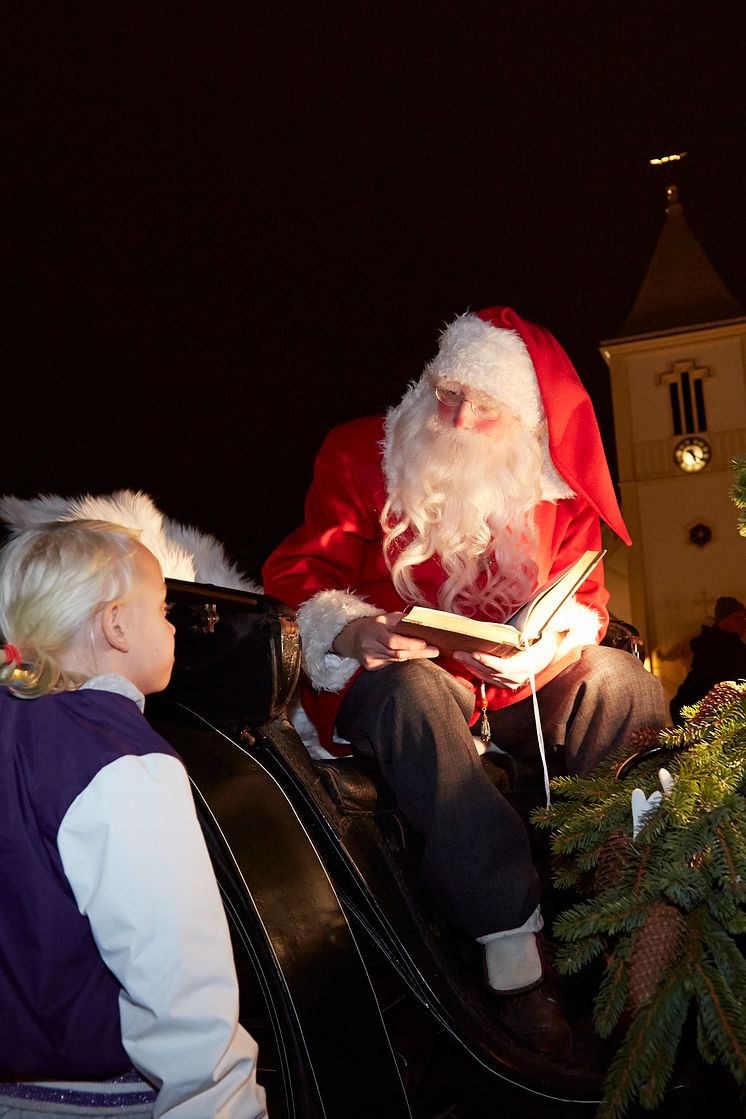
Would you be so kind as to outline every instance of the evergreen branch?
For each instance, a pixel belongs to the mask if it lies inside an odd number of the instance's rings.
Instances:
[[[708,953],[714,962],[719,973],[723,975],[724,980],[730,991],[746,992],[746,960],[739,946],[728,932],[721,928],[713,921],[709,921],[705,934]]]
[[[625,1009],[628,993],[628,967],[632,941],[629,937],[626,942],[620,943],[611,957],[601,982],[594,1003],[594,1026],[600,1037],[608,1037],[617,1026]]]
[[[730,1070],[737,1082],[746,1084],[746,1024],[740,1003],[736,1003],[722,977],[700,960],[694,960],[693,973],[700,998],[699,1005],[701,1018],[708,1037],[719,1058]]]
[[[643,850],[640,857],[634,882],[633,889],[636,894],[640,892],[645,873],[647,869],[647,865],[651,855],[651,849],[648,847]]]
[[[609,898],[607,894],[601,899],[592,899],[578,904],[556,918],[553,928],[556,935],[563,940],[575,941],[586,936],[594,937],[602,933],[611,935],[621,932],[628,932],[638,927],[643,923],[648,907],[647,903],[636,898],[632,899],[625,893],[618,898]]]
[[[678,974],[672,974],[635,1016],[609,1067],[604,1088],[604,1097],[597,1113],[597,1119],[621,1119],[636,1095],[649,1101],[646,1107],[660,1103],[674,1060],[691,995],[683,990]],[[655,1072],[659,1064],[665,1075],[665,1080]]]
[[[731,466],[736,476],[736,481],[732,483],[730,491],[730,496],[738,510],[746,510],[746,457],[736,457],[731,462]],[[738,531],[742,536],[746,536],[746,518],[743,513],[739,513],[738,520]]]
[[[702,1013],[701,1006],[698,1005],[697,1016],[696,1020],[697,1024],[696,1040],[698,1052],[708,1065],[715,1065],[719,1059],[719,1055],[712,1043]]]
[[[576,807],[563,819],[558,815],[555,819],[552,841],[553,852],[558,855],[570,854],[577,850],[581,851],[594,848],[618,826],[629,827],[631,818],[628,798],[616,804],[609,798],[606,802],[591,806]]]
[[[572,861],[568,860],[555,867],[553,873],[553,883],[560,889],[572,888],[585,895],[594,895],[593,870],[588,871],[578,868]]]
[[[591,779],[567,778],[552,783],[558,793],[551,810],[542,817],[542,826],[550,829],[557,881],[596,894],[555,919],[555,932],[564,943],[557,966],[564,974],[577,970],[605,949],[611,953],[594,1002],[594,1027],[605,1038],[623,1025],[624,1036],[607,1073],[604,1101],[596,1119],[619,1119],[636,1095],[645,1107],[655,1106],[662,1098],[672,1070],[688,1006],[694,997],[697,1005],[697,1047],[704,1061],[720,1061],[739,1083],[746,1084],[746,960],[736,937],[746,934],[746,685],[728,683],[717,687],[690,709],[683,727],[660,730],[654,738],[670,755],[664,762],[675,783],[632,842],[630,796],[636,786],[647,795],[659,786],[660,755],[644,759],[621,781],[614,780],[618,759],[601,766]],[[654,952],[647,973],[639,968],[640,927],[669,906],[668,930],[677,926],[676,910],[686,931],[686,949],[680,957],[671,940],[672,961],[661,965],[664,974],[658,978]],[[625,1024],[631,983],[638,1012]],[[746,512],[746,459],[743,455],[740,498]],[[746,537],[746,513],[741,522]]]
[[[661,1103],[673,1069],[691,997],[686,991],[682,991],[678,976],[672,976],[667,988],[651,1009],[656,1028],[656,1035],[649,1039],[651,1056],[647,1073],[639,1088],[639,1100],[643,1107],[653,1110]]]
[[[728,894],[719,894],[713,891],[706,900],[707,908],[717,924],[734,936],[744,931],[744,924],[746,916],[739,906],[737,900]]]
[[[558,950],[555,956],[555,965],[559,973],[565,975],[572,974],[580,970],[598,956],[604,949],[607,943],[600,937],[590,937],[581,941],[574,941]]]
[[[744,876],[746,872],[746,855],[743,844],[743,836],[734,835],[730,821],[725,821],[715,826],[715,835],[718,841],[717,850],[724,858],[726,868],[726,875],[722,876],[722,880],[726,878],[734,892],[744,897]],[[739,851],[737,846],[739,838],[741,842],[741,850]]]

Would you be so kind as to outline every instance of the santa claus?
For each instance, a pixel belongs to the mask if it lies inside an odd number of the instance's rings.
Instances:
[[[523,822],[484,773],[470,728],[482,708],[490,738],[509,753],[536,750],[534,691],[538,700],[538,729],[548,747],[564,751],[569,772],[584,774],[638,729],[665,722],[662,689],[636,658],[621,650],[598,646],[609,619],[601,565],[554,618],[540,640],[507,660],[483,653],[442,655],[438,648],[395,632],[403,610],[412,602],[497,621],[504,620],[540,585],[601,541],[601,518],[629,544],[613,491],[591,402],[565,353],[548,331],[523,320],[507,307],[460,315],[442,334],[437,355],[389,414],[353,421],[330,432],[318,456],[303,525],[279,546],[263,568],[265,590],[298,608],[304,652],[303,706],[328,752],[356,751],[376,758],[403,812],[425,841],[420,882],[450,921],[485,945],[485,973],[503,1023],[526,1045],[555,1056],[567,1056],[570,1038],[559,1009],[544,990],[536,933],[540,930],[539,887]]]

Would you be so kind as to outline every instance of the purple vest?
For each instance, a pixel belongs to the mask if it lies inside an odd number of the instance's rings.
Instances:
[[[72,891],[64,874],[56,840],[60,824],[71,804],[103,767],[123,756],[162,753],[178,757],[176,751],[152,730],[131,698],[108,692],[87,690],[27,700],[17,699],[0,686],[0,1009],[0,1077],[15,1079],[106,1079],[132,1067],[122,1046],[118,1004],[119,984],[100,958],[87,919],[79,913]]]

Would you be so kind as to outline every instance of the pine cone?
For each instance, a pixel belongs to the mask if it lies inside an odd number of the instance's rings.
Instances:
[[[632,844],[629,834],[620,830],[611,833],[600,849],[598,861],[595,870],[594,885],[595,893],[599,895],[618,884],[628,866],[630,852]]]
[[[659,745],[659,732],[660,728],[649,726],[638,728],[631,736],[629,742],[629,746],[636,752],[641,752]]]
[[[686,925],[684,917],[676,907],[661,902],[654,905],[638,933],[632,950],[629,973],[629,1000],[635,1014],[642,1004],[650,998],[665,975],[675,964],[681,955],[685,943]]]
[[[719,717],[724,709],[741,699],[744,693],[742,687],[732,681],[724,681],[715,685],[700,702],[696,714],[688,721],[688,725],[697,726],[704,724],[711,719]]]

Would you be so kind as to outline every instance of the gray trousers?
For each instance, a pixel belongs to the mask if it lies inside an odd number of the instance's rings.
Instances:
[[[337,730],[359,752],[376,758],[404,816],[425,841],[420,882],[445,917],[473,938],[522,926],[539,902],[539,887],[524,822],[484,773],[468,724],[474,705],[472,693],[431,660],[411,660],[359,675],[346,695],[338,713]],[[546,748],[563,747],[569,772],[586,776],[601,759],[620,748],[637,728],[665,724],[664,696],[659,681],[646,672],[639,660],[622,650],[593,646],[584,649],[580,659],[539,691],[540,715]],[[530,699],[489,714],[493,740],[510,754],[538,754],[532,704]]]

